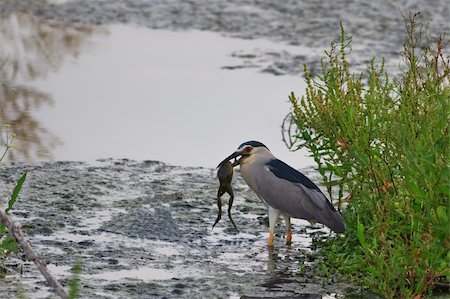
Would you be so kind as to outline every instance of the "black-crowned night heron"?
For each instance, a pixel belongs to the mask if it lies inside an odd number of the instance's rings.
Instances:
[[[249,141],[240,145],[238,149],[223,161],[219,165],[219,166],[234,158],[241,157],[233,163],[233,166],[240,165],[241,174],[244,180],[247,184],[257,195],[261,199],[268,205],[269,221],[269,238],[268,242],[269,246],[273,246],[274,234],[274,230],[278,216],[282,215],[286,224],[286,240],[289,244],[292,239],[291,223],[290,218],[299,218],[314,222],[322,223],[337,233],[343,233],[345,229],[344,221],[340,213],[334,208],[332,204],[316,185],[304,175],[283,162],[274,157],[267,147],[259,141]]]

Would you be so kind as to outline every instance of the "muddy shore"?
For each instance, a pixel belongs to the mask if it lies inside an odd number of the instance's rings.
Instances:
[[[49,264],[49,268],[65,285],[70,277],[70,270],[77,256],[82,260],[81,289],[82,298],[219,298],[262,297],[333,298],[337,295],[359,293],[348,284],[330,277],[317,277],[317,272],[300,270],[307,268],[315,257],[311,249],[312,236],[328,234],[328,230],[300,220],[294,222],[294,241],[291,247],[285,245],[283,234],[285,228],[279,223],[275,249],[271,252],[266,245],[267,229],[266,208],[249,190],[236,172],[233,183],[236,196],[232,212],[240,232],[234,230],[226,216],[212,229],[216,214],[215,196],[218,185],[214,169],[174,167],[160,162],[104,159],[93,164],[78,162],[58,162],[33,165],[17,164],[2,165],[0,192],[3,206],[20,174],[28,170],[27,181],[11,216],[19,223],[35,248]],[[12,256],[7,262],[8,275],[1,280],[0,295],[6,298],[23,294],[29,298],[47,298],[51,293],[43,279],[31,263]]]

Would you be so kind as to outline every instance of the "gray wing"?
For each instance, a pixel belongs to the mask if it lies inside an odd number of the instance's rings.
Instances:
[[[342,233],[346,230],[341,214],[335,209],[331,203],[315,184],[305,176],[280,160],[275,159],[270,161],[264,166],[264,170],[257,176],[257,190],[254,191],[271,206],[292,217],[304,219],[321,223],[327,226],[337,233]]]

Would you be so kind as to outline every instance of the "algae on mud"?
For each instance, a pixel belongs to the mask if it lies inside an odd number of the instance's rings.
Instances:
[[[105,1],[85,0],[64,1],[59,5],[50,4],[45,0],[3,0],[0,7],[4,14],[20,11],[30,13],[46,19],[54,19],[76,23],[96,25],[125,24],[135,24],[152,29],[187,30],[197,30],[217,32],[227,36],[245,39],[265,39],[294,45],[307,46],[314,49],[324,49],[338,34],[337,24],[342,21],[348,30],[361,44],[353,47],[355,63],[365,69],[365,57],[385,56],[387,65],[397,66],[396,56],[402,46],[403,34],[402,28],[403,22],[400,14],[409,10],[422,11],[426,19],[430,20],[430,27],[441,28],[443,32],[450,30],[448,19],[450,8],[446,0],[437,0],[431,5],[419,0],[379,1],[375,2],[351,0],[345,1],[323,1],[319,0],[301,1],[278,1],[264,0],[243,2],[238,0],[224,1],[208,1],[198,0],[186,1],[172,0],[168,1],[162,0],[155,1],[141,0],[109,0]],[[303,55],[297,55],[284,51],[255,49],[251,54],[237,50],[232,54],[243,59],[243,63],[236,68],[257,67],[264,72],[276,75],[291,74],[297,75],[302,72],[303,64],[314,65],[320,70],[320,62],[321,50]],[[261,67],[261,60],[269,62],[269,65]]]
[[[302,267],[306,270],[314,257],[310,236],[328,231],[301,221],[294,222],[294,241],[292,246],[277,245],[272,252],[268,251],[264,237],[266,232],[265,208],[237,176],[234,186],[237,192],[235,216],[242,230],[238,233],[227,225],[218,225],[211,230],[211,223],[214,219],[216,185],[214,169],[204,168],[186,168],[171,166],[160,162],[104,159],[92,164],[77,162],[59,162],[31,165],[12,163],[3,166],[0,175],[0,195],[4,198],[13,183],[10,178],[26,169],[30,175],[12,215],[20,223],[36,249],[48,263],[48,267],[63,284],[67,283],[76,256],[80,257],[83,267],[80,277],[82,298],[151,297],[186,298],[192,297],[281,296],[300,296],[304,294],[346,294],[349,284],[327,277],[319,277],[317,272],[299,271]],[[1,296],[14,296],[18,291],[34,298],[46,298],[51,292],[33,266],[16,258],[6,261],[9,272],[0,288]],[[22,267],[24,275],[18,274]]]

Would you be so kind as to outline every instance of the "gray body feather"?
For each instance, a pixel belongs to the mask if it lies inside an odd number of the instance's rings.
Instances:
[[[260,159],[251,163],[241,165],[241,173],[245,181],[256,194],[270,206],[293,218],[299,218],[324,224],[337,233],[343,233],[345,229],[344,221],[340,213],[335,209],[331,203],[315,184],[305,176],[288,165],[272,156],[265,159]]]

